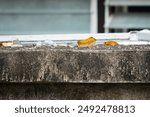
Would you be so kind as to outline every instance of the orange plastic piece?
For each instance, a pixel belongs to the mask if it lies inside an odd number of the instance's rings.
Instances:
[[[119,44],[115,41],[106,41],[108,42],[104,42],[104,45],[111,46],[115,46]]]
[[[94,46],[96,43],[96,39],[92,37],[90,37],[84,40],[79,40],[78,43],[78,47],[85,47]]]

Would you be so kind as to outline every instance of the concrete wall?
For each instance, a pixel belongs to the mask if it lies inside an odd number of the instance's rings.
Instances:
[[[47,100],[48,99],[57,99],[66,100],[64,99],[73,100],[79,100],[83,99],[88,100],[94,99],[93,100],[105,99],[105,100],[109,99],[110,100],[115,99],[119,100],[124,99],[124,100],[128,99],[132,100],[133,99],[148,99],[149,101],[150,97],[150,84],[128,84],[124,83],[124,84],[119,83],[111,84],[104,84],[92,83],[87,84],[77,83],[47,83],[37,84],[39,83],[33,84],[25,84],[7,83],[9,84],[5,83],[4,84],[0,84],[0,99],[26,99],[30,100],[35,99],[33,100],[39,99],[39,100],[43,99]]]
[[[85,83],[87,82],[104,83],[132,82],[130,83],[139,82],[150,82],[150,55],[149,46],[143,47],[145,46],[137,47],[123,47],[119,46],[116,48],[104,48],[106,47],[84,49],[70,48],[51,48],[47,47],[35,48],[31,48],[9,49],[0,50],[0,81],[7,82],[25,83],[32,82],[81,82]]]
[[[0,99],[150,99],[150,83],[149,85],[150,77],[150,46],[118,46],[116,47],[96,46],[94,47],[77,49],[79,48],[63,48],[59,47],[53,48],[48,47],[14,48],[1,48],[0,51]]]
[[[0,0],[0,34],[29,34],[39,34],[66,33],[89,33],[90,31],[90,14],[91,16],[90,7],[90,0]]]

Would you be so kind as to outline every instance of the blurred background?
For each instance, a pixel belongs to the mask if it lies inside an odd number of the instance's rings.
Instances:
[[[148,29],[150,28],[150,0],[0,0],[0,35],[19,34],[17,35],[24,34],[63,34],[84,33],[92,33],[115,32],[126,32],[131,30]]]

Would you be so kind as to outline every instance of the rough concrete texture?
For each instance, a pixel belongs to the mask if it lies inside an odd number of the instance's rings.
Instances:
[[[102,82],[106,83],[109,82],[150,82],[150,46],[118,46],[114,47],[100,46],[96,46],[94,47],[77,49],[79,48],[69,48],[61,47],[53,48],[49,47],[15,48],[0,48],[0,82],[14,82],[18,83],[25,82],[68,82],[97,82],[95,83]]]
[[[24,84],[20,83],[3,83],[5,84],[0,84],[0,99],[25,99],[31,100],[34,99],[34,100],[39,99],[59,99],[63,100],[65,99],[72,100],[77,99],[75,100],[81,99],[79,100],[84,99],[85,100],[103,99],[107,100],[108,98],[110,100],[115,99],[119,100],[124,99],[124,100],[128,99],[132,100],[132,99],[136,100],[137,99],[150,99],[150,84],[146,83],[147,84],[141,84],[135,83],[137,84],[131,83],[130,84],[126,83],[121,84],[119,83],[114,84],[112,83],[96,83],[98,84],[92,83],[87,83],[89,84],[83,83],[41,83],[43,84],[37,83]]]

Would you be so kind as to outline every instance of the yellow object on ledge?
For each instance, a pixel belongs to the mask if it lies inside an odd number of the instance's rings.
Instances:
[[[95,46],[96,42],[96,39],[92,37],[90,37],[84,40],[79,40],[78,43],[78,47],[84,47]]]
[[[104,45],[111,46],[115,46],[119,44],[115,41],[106,41],[105,43],[104,41]]]

